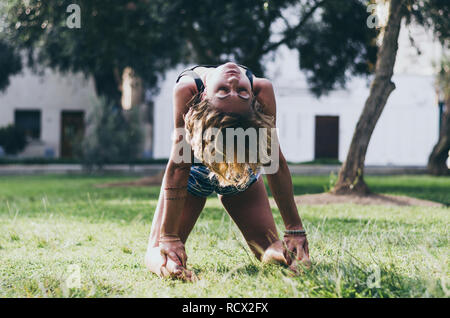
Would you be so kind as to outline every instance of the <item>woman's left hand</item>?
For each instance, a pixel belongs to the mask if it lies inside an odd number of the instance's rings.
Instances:
[[[284,234],[284,242],[286,250],[286,257],[288,261],[289,267],[297,273],[297,265],[299,261],[303,266],[310,268],[311,264],[309,253],[308,243],[306,235],[294,235]]]

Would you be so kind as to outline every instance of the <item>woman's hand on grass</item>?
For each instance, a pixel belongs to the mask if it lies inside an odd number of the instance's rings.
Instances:
[[[306,235],[290,235],[286,234],[284,237],[284,241],[286,252],[286,258],[288,262],[289,268],[295,272],[297,272],[298,266],[299,263],[308,268],[311,266],[311,260],[310,262],[308,243]]]
[[[166,260],[169,258],[179,266],[186,267],[187,257],[184,245],[182,241],[178,238],[173,238],[165,240],[166,239],[161,239],[159,244],[161,255],[165,256]],[[167,263],[162,264],[165,266]]]
[[[159,246],[149,248],[145,256],[145,264],[147,269],[161,277],[166,278],[175,278],[180,279],[186,281],[193,281],[197,280],[197,279],[194,273],[179,265],[166,256],[162,254]]]
[[[175,262],[170,259],[167,259],[166,265],[160,267],[160,274],[162,277],[173,278],[181,279],[182,280],[192,282],[190,281],[195,281],[198,279],[197,278],[193,272],[189,270],[182,266],[177,265]]]
[[[166,240],[162,239],[159,244],[160,253],[163,258],[162,264],[160,268],[161,275],[164,277],[170,277],[177,278],[188,281],[191,281],[195,279],[195,275],[191,271],[187,270],[186,266],[187,260],[187,256],[184,245],[179,238],[177,239]]]

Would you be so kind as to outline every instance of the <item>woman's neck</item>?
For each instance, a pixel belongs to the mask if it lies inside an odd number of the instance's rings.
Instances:
[[[194,71],[199,75],[205,86],[205,89],[207,86],[207,82],[208,74],[209,74],[215,70],[216,68],[209,67],[205,67],[199,66],[200,67],[196,67]],[[239,68],[241,71],[241,72],[245,73],[245,69],[243,69],[240,65]]]

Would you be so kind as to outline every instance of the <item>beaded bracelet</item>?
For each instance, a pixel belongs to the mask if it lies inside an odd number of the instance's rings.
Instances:
[[[306,236],[306,231],[304,230],[286,230],[284,231],[285,235],[293,235]]]

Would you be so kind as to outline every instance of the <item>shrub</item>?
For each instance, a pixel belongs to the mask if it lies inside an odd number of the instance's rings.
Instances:
[[[25,133],[17,128],[12,124],[5,127],[0,127],[0,145],[4,150],[6,154],[14,155],[21,151],[25,148],[26,144],[26,138]]]

